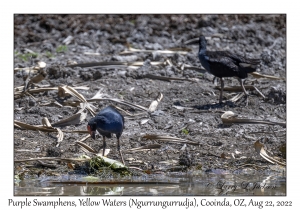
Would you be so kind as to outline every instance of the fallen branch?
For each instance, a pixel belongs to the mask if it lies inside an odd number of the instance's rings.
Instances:
[[[152,135],[147,134],[143,136],[142,137],[142,138],[154,140],[165,141],[177,143],[183,143],[195,145],[200,145],[198,144],[200,143],[189,140],[182,139],[175,137],[168,136]]]
[[[131,62],[125,62],[115,61],[111,61],[109,62],[97,62],[85,63],[77,64],[67,65],[67,67],[83,67],[81,68],[88,67],[99,67],[103,68],[112,67],[120,67],[137,66],[141,66],[145,63],[141,61]],[[164,64],[164,62],[150,62],[152,66],[160,65]]]
[[[166,81],[170,81],[169,82],[173,80],[178,81],[185,81],[196,82],[196,80],[195,79],[179,78],[170,77],[160,76],[149,74],[147,74],[143,76],[145,78],[154,79]]]
[[[91,107],[91,106],[87,101],[82,94],[79,93],[72,87],[64,85],[65,86],[59,86],[58,89],[58,93],[59,97],[61,97],[65,95],[67,93],[75,97],[83,103],[84,103],[84,107],[90,112],[93,117],[94,117],[96,113],[94,111]]]
[[[131,54],[138,52],[143,53],[150,53],[155,52],[163,54],[176,54],[174,53],[186,55],[190,49],[184,48],[186,49],[179,49],[181,48],[166,50],[148,50],[138,49],[130,47],[129,48],[129,49],[118,54],[122,55],[126,55]]]
[[[154,145],[149,145],[136,148],[129,149],[125,150],[121,150],[127,152],[132,151],[136,152],[140,151],[149,150],[156,149],[160,149],[161,147],[161,145],[159,144],[152,144]]]
[[[226,111],[221,117],[221,121],[222,119],[223,124],[228,125],[236,123],[241,124],[260,124],[275,125],[279,125],[285,128],[286,127],[286,123],[284,122],[275,122],[263,120],[248,119],[242,118],[238,119],[237,116],[237,115],[230,111]]]
[[[14,96],[18,96],[23,95],[27,93],[31,93],[30,94],[34,93],[38,93],[48,91],[57,90],[60,88],[58,87],[50,87],[36,88],[27,90],[24,92],[23,90],[24,86],[21,86],[14,88]],[[71,87],[74,88],[76,90],[87,90],[90,88],[88,87],[82,86],[80,87]]]
[[[86,161],[91,159],[89,158],[67,158],[51,157],[41,157],[37,158],[33,158],[25,159],[18,160],[14,160],[15,163],[22,162],[34,161],[45,160],[49,160],[64,161],[68,162],[73,161]]]
[[[96,154],[97,152],[92,148],[86,144],[81,141],[76,141],[75,143],[79,145],[81,147],[82,147],[89,152]]]
[[[119,103],[123,105],[129,106],[135,108],[145,111],[147,111],[149,110],[145,107],[138,105],[128,102],[125,101],[120,99],[114,98],[104,98],[102,93],[101,95],[101,90],[100,90],[96,93],[97,94],[90,99],[87,99],[88,102],[99,101],[104,100],[108,100],[114,102]]]
[[[287,79],[283,78],[282,78],[274,76],[261,74],[257,72],[254,72],[250,73],[253,77],[258,78],[265,78],[275,80],[284,80],[284,81]]]
[[[255,151],[263,158],[269,162],[273,164],[275,164],[275,163],[279,165],[286,166],[286,164],[279,161],[274,158],[270,157],[266,152],[264,148],[264,145],[259,142],[259,140],[257,140],[254,144]]]

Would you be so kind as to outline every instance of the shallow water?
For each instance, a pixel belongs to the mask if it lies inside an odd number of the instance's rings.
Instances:
[[[243,171],[243,174],[231,174],[221,170],[214,170],[209,173],[202,172],[184,173],[170,173],[166,175],[149,175],[134,177],[127,179],[113,179],[105,180],[101,179],[93,180],[98,182],[86,182],[83,176],[69,175],[58,177],[43,177],[39,179],[25,180],[15,183],[15,189],[14,193],[16,196],[31,195],[51,196],[64,195],[72,196],[115,195],[128,195],[145,196],[150,195],[167,196],[186,196],[209,195],[255,195],[259,196],[276,195],[286,196],[286,179],[285,174],[279,173],[266,173],[262,174],[251,171]],[[105,184],[98,183],[105,181]]]

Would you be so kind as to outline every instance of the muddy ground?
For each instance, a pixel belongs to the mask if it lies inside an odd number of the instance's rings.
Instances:
[[[258,139],[269,155],[282,162],[286,162],[283,146],[286,142],[286,129],[279,125],[243,124],[224,125],[221,119],[222,111],[232,111],[242,118],[265,120],[276,122],[286,122],[286,15],[192,15],[14,15],[14,68],[20,68],[14,72],[14,87],[23,86],[27,78],[31,78],[40,73],[33,71],[29,74],[23,68],[34,66],[40,61],[45,62],[44,79],[37,84],[28,84],[28,90],[41,87],[55,87],[65,85],[73,87],[80,86],[88,86],[88,90],[78,90],[86,99],[90,99],[100,90],[105,97],[117,98],[148,108],[152,101],[162,92],[163,97],[155,111],[151,113],[107,100],[91,102],[96,112],[111,104],[118,106],[134,116],[129,115],[121,111],[125,117],[125,129],[121,137],[121,146],[126,164],[144,169],[163,170],[176,167],[180,164],[201,166],[204,171],[217,168],[225,170],[252,167],[258,169],[274,165],[264,159],[255,152],[254,144]],[[186,45],[186,41],[199,37],[202,33],[208,40],[208,50],[229,50],[249,57],[262,59],[257,73],[279,77],[279,80],[249,76],[245,84],[253,85],[263,93],[265,100],[256,90],[249,90],[250,95],[248,107],[243,97],[235,103],[228,101],[240,92],[224,91],[224,104],[218,104],[219,90],[215,89],[220,83],[212,83],[213,76],[203,72],[197,56],[198,44]],[[63,140],[57,148],[56,133],[48,133],[14,128],[14,160],[42,157],[54,157],[77,158],[86,153],[74,142],[85,137],[88,133],[68,133],[63,131],[86,130],[87,121],[93,116],[88,112],[83,121],[75,125],[59,127],[64,133]],[[58,97],[58,90],[53,90],[19,96],[15,95],[14,106],[14,120],[33,125],[41,125],[45,116],[52,124],[77,113],[79,105],[71,104],[78,99],[74,97]],[[60,174],[74,171],[64,162],[51,162],[53,167],[47,167],[45,162],[23,162],[15,164],[16,174],[33,167],[44,173]],[[86,67],[71,65],[107,61],[131,62],[140,61],[144,64],[135,68],[126,66],[108,66],[104,68],[93,65]],[[142,138],[145,134],[166,135],[197,142],[199,145],[169,142]],[[107,141],[107,146],[110,150],[109,158],[120,160],[117,150],[117,141],[115,137]],[[89,138],[84,142],[97,151],[102,147],[102,141],[99,136],[97,141]],[[161,148],[145,151],[127,151],[125,150],[159,143]],[[225,86],[240,85],[235,78],[226,78]],[[128,50],[129,46],[136,49],[151,50],[144,52],[120,53]],[[181,52],[164,54],[156,50],[164,50],[177,48]],[[170,78],[180,78],[184,80],[165,80],[148,77],[152,75]],[[189,161],[180,154],[187,152]],[[150,62],[164,62],[158,66]],[[192,66],[198,68],[186,68]],[[57,102],[59,105],[49,102]]]

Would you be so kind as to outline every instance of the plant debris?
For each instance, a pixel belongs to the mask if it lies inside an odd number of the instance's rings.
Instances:
[[[269,170],[271,166],[278,165],[285,169],[288,150],[286,132],[286,15],[279,14],[269,15],[240,14],[236,15],[166,14],[168,15],[134,14],[67,15],[59,14],[15,14],[14,19],[14,161],[16,180],[26,179],[28,174],[61,176],[72,173],[97,176],[99,183],[111,177],[125,176],[137,173],[148,175],[156,173],[179,172],[190,170],[194,173],[204,173],[218,169],[229,171],[239,169]],[[244,95],[236,79],[224,78],[228,86],[224,88],[223,103],[217,103],[219,89],[212,83],[213,77],[201,66],[198,56],[198,43],[200,34],[206,35],[208,48],[213,51],[229,50],[252,58],[261,58],[261,62],[255,73],[249,74],[245,87],[250,96],[248,107],[245,107]],[[111,104],[124,115],[125,126],[120,140],[126,166],[114,160],[119,159],[116,137],[107,138],[106,155],[102,157],[102,136],[97,133],[96,140],[91,139],[87,129],[87,122],[101,110]],[[260,155],[255,155],[254,149]]]

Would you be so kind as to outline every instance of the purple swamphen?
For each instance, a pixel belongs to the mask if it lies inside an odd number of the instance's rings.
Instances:
[[[221,79],[221,89],[220,94],[219,103],[222,103],[222,97],[224,85],[223,77],[237,77],[238,80],[246,96],[247,100],[247,106],[248,104],[248,95],[243,84],[242,79],[247,78],[247,74],[256,71],[256,66],[260,63],[260,59],[250,59],[243,56],[232,53],[228,51],[206,51],[206,39],[202,34],[199,38],[199,49],[198,56],[202,66],[211,74]]]
[[[124,127],[124,118],[114,107],[110,106],[108,106],[102,110],[94,117],[90,119],[88,123],[87,128],[92,138],[95,139],[95,137],[96,129],[103,137],[103,157],[105,153],[106,143],[106,137],[111,139],[112,135],[112,134],[116,134],[117,139],[118,143],[117,147],[123,163],[125,165],[124,161],[123,156],[120,150],[120,137],[123,131]]]

